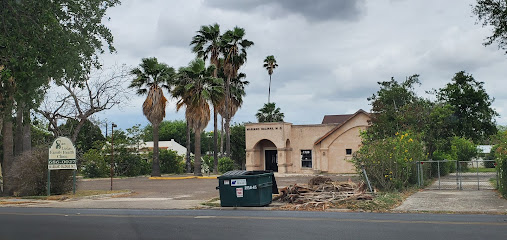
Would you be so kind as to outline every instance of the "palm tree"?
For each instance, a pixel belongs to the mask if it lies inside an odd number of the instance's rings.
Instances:
[[[197,54],[197,56],[205,61],[209,56],[210,64],[215,65],[215,69],[213,73],[213,77],[217,79],[219,66],[220,46],[220,27],[216,22],[214,25],[202,26],[195,36],[192,39],[190,45],[193,45],[192,51]],[[217,105],[219,100],[213,96],[212,103],[214,111],[213,119],[214,125],[213,137],[214,147],[214,166],[213,171],[216,175],[218,172],[218,124],[217,126],[218,118],[217,120],[219,106]]]
[[[281,111],[281,109],[276,107],[274,103],[267,103],[265,104],[264,104],[263,108],[259,109],[256,115],[257,118],[259,122],[283,122],[284,115]]]
[[[177,110],[180,110],[184,105],[186,108],[185,115],[188,123],[193,128],[195,136],[195,150],[194,175],[198,176],[202,176],[201,169],[201,133],[208,123],[210,119],[210,110],[209,103],[211,100],[211,96],[223,94],[222,88],[217,86],[222,86],[221,79],[212,77],[215,67],[213,65],[206,68],[204,60],[200,59],[196,59],[190,63],[188,67],[181,68],[179,74],[178,73],[179,82],[186,82],[187,84],[177,85],[173,91],[173,96],[178,98],[177,105]]]
[[[245,34],[245,30],[242,28],[236,27],[233,30],[229,30],[224,33],[221,38],[221,51],[224,56],[224,71],[227,77],[225,84],[225,99],[224,103],[225,111],[225,121],[226,143],[226,156],[230,156],[230,121],[232,116],[229,107],[231,100],[231,96],[230,89],[231,79],[236,78],[238,74],[239,68],[246,62],[247,58],[247,54],[246,49],[253,45],[254,43],[244,38]]]
[[[273,71],[278,65],[274,56],[272,55],[268,56],[267,56],[264,61],[264,65],[263,65],[267,70],[270,78],[268,92],[268,103],[270,103],[270,92],[271,78]]]
[[[131,70],[131,72],[135,77],[132,81],[129,87],[137,89],[137,95],[143,95],[147,94],[147,97],[143,104],[143,113],[153,126],[153,140],[154,144],[153,153],[152,171],[151,176],[161,176],[160,170],[159,153],[158,143],[159,139],[159,126],[165,115],[166,99],[161,88],[164,88],[169,91],[171,90],[171,83],[175,73],[174,69],[163,63],[159,63],[155,57],[150,58],[143,58],[141,64],[137,67]]]

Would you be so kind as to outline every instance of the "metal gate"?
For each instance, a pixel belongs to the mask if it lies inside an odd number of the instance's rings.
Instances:
[[[451,190],[480,190],[495,189],[498,184],[498,169],[494,160],[484,160],[462,161],[448,160],[434,161],[430,160],[417,162],[418,183],[419,187],[424,186],[424,179],[430,177],[436,180],[426,187],[428,189]]]

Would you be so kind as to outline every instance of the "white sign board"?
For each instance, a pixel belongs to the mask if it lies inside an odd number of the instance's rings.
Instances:
[[[247,184],[246,179],[232,179],[231,182],[231,186],[246,186]]]
[[[243,188],[236,188],[236,194],[237,198],[242,198],[244,196],[243,192]]]
[[[58,137],[53,143],[49,150],[49,154],[48,167],[49,170],[68,169],[72,169],[77,170],[76,157],[76,150],[72,143],[70,139],[65,137]]]

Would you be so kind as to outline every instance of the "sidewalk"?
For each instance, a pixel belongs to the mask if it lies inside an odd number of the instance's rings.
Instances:
[[[500,197],[500,195],[495,191],[486,189],[493,189],[492,185],[486,181],[485,183],[491,185],[483,187],[484,190],[435,190],[435,183],[427,187],[432,189],[425,189],[414,194],[407,198],[401,205],[394,209],[394,211],[403,212],[441,212],[464,213],[490,213],[507,214],[507,200]],[[456,183],[454,179],[450,178],[447,180],[443,180],[441,184],[449,186],[454,186]],[[476,187],[477,182],[472,182]]]

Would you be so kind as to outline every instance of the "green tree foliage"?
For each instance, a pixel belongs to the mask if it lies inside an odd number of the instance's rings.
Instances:
[[[425,147],[420,134],[409,132],[400,132],[395,134],[391,137],[387,137],[383,139],[373,139],[367,136],[363,136],[364,141],[363,146],[353,157],[353,162],[358,170],[362,169],[363,165],[366,170],[369,178],[373,185],[380,190],[384,190],[388,191],[399,190],[406,188],[413,184],[417,183],[416,168],[415,162],[426,158]],[[367,132],[363,132],[362,135],[370,134]]]
[[[371,126],[368,130],[371,134],[367,136],[377,139],[394,136],[394,133],[409,130],[417,132],[421,132],[425,125],[427,117],[429,114],[430,104],[417,96],[414,91],[414,85],[420,85],[419,75],[412,75],[404,81],[400,83],[393,79],[392,77],[390,81],[378,82],[380,89],[377,93],[368,98],[372,105]]]
[[[245,169],[246,161],[246,154],[245,129],[245,125],[243,124],[234,124],[231,128],[231,157],[234,161],[236,165],[240,167],[241,169]]]
[[[278,65],[274,56],[272,55],[270,55],[265,58],[263,67],[267,69],[270,78],[269,82],[268,93],[268,103],[270,102],[271,82],[271,77],[275,68],[279,66]]]
[[[494,118],[498,115],[491,106],[493,99],[490,98],[483,87],[484,83],[476,81],[472,76],[462,71],[455,74],[451,83],[448,83],[445,87],[438,90],[437,95],[438,100],[452,107],[454,120],[452,124],[452,129],[455,136],[468,138],[477,143],[484,141],[497,132],[496,126]]]
[[[78,151],[83,153],[87,151],[93,147],[96,141],[104,141],[105,137],[102,134],[100,127],[94,124],[90,120],[86,120],[84,124],[81,128],[75,143],[75,147],[76,147]],[[79,122],[78,120],[72,119],[68,119],[64,125],[60,127],[62,132],[64,136],[72,136]]]
[[[227,157],[221,157],[223,158],[219,158],[218,169],[220,173],[224,173],[228,171],[234,170],[234,161]]]
[[[179,156],[177,152],[170,150],[161,150],[160,152],[161,168],[161,172],[167,174],[179,174],[184,172],[185,163],[184,161],[184,157],[180,155]]]
[[[491,159],[495,159],[497,166],[497,170],[499,174],[499,184],[498,189],[506,199],[507,197],[507,132],[504,128],[504,131],[500,132],[497,137],[495,141],[496,141],[496,145],[492,149],[491,155]]]
[[[477,2],[473,9],[473,13],[477,16],[479,21],[482,22],[483,26],[492,26],[493,30],[493,35],[486,38],[484,45],[490,45],[494,42],[498,43],[499,47],[507,51],[507,2],[503,0],[477,0]]]
[[[81,164],[80,165],[80,173],[86,178],[95,178],[108,177],[110,174],[110,163],[105,158],[107,157],[105,153],[102,149],[90,149],[83,154],[80,160]]]
[[[258,119],[258,122],[283,122],[284,114],[285,113],[282,113],[280,108],[276,107],[276,105],[273,101],[273,103],[266,103],[261,109],[260,108],[256,114],[256,118]]]

